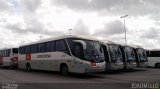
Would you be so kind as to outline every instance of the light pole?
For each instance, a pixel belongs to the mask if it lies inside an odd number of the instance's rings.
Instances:
[[[128,15],[124,15],[124,16],[119,17],[124,19],[124,24],[125,36],[125,42],[127,45],[127,38],[126,34],[125,21],[125,17],[129,16]]]
[[[42,36],[39,36],[40,40],[42,39]]]
[[[71,34],[72,29],[68,29],[68,31],[70,32],[70,36]]]

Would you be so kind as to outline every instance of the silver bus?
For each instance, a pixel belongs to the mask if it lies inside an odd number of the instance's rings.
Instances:
[[[21,68],[28,70],[28,71],[33,69],[38,70],[56,71],[60,71],[62,74],[66,75],[70,73],[78,73],[82,74],[96,72],[101,72],[105,71],[105,61],[104,54],[99,41],[92,38],[81,36],[76,36],[68,35],[66,36],[62,36],[48,39],[20,46],[19,49],[19,56],[18,54],[19,59],[18,63],[18,67]]]
[[[123,57],[120,47],[120,45],[112,42],[110,41],[106,41],[108,42],[103,42],[102,46],[104,50],[105,59],[106,63],[106,71],[109,70],[116,70],[123,69],[124,65],[123,67]]]
[[[7,49],[1,49],[0,52],[0,67],[3,68],[8,67],[17,68],[18,64],[18,48],[9,48]]]
[[[132,46],[136,55],[136,57],[137,67],[144,68],[144,67],[148,67],[148,60],[147,55],[145,49],[139,46],[134,46],[136,45]]]
[[[132,47],[128,45],[122,45],[120,46],[123,57],[124,70],[125,69],[133,69],[137,67],[136,58],[136,53],[135,55],[134,51],[133,47]]]
[[[158,68],[160,68],[160,49],[155,49],[151,50],[148,50],[147,52],[148,62],[148,66]]]

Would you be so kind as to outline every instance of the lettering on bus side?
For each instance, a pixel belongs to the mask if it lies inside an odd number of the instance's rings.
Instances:
[[[42,55],[37,55],[37,58],[51,58],[51,54],[44,54]]]

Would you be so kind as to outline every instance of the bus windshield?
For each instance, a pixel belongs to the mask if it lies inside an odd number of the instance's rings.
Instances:
[[[73,47],[74,45],[72,44],[74,44],[73,40],[81,40],[85,42],[86,44],[86,48],[87,49],[83,50],[83,59],[81,60],[91,61],[100,62],[104,62],[105,60],[103,50],[101,47],[100,43],[97,41],[88,40],[84,39],[76,38],[71,38],[67,40],[72,53],[74,56],[79,57],[73,54],[76,54],[73,52],[75,52]]]
[[[109,45],[109,49],[111,57],[111,61],[114,62],[121,62],[122,60],[122,54],[118,45]]]
[[[142,49],[138,49],[138,54],[140,61],[147,61],[147,56],[145,50]]]
[[[135,52],[134,54],[133,48],[127,47],[125,47],[125,51],[126,55],[128,61],[136,61]]]

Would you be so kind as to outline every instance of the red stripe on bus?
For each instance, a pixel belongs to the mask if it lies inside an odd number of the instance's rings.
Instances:
[[[32,54],[28,53],[26,55],[26,60],[31,60],[31,55]]]

